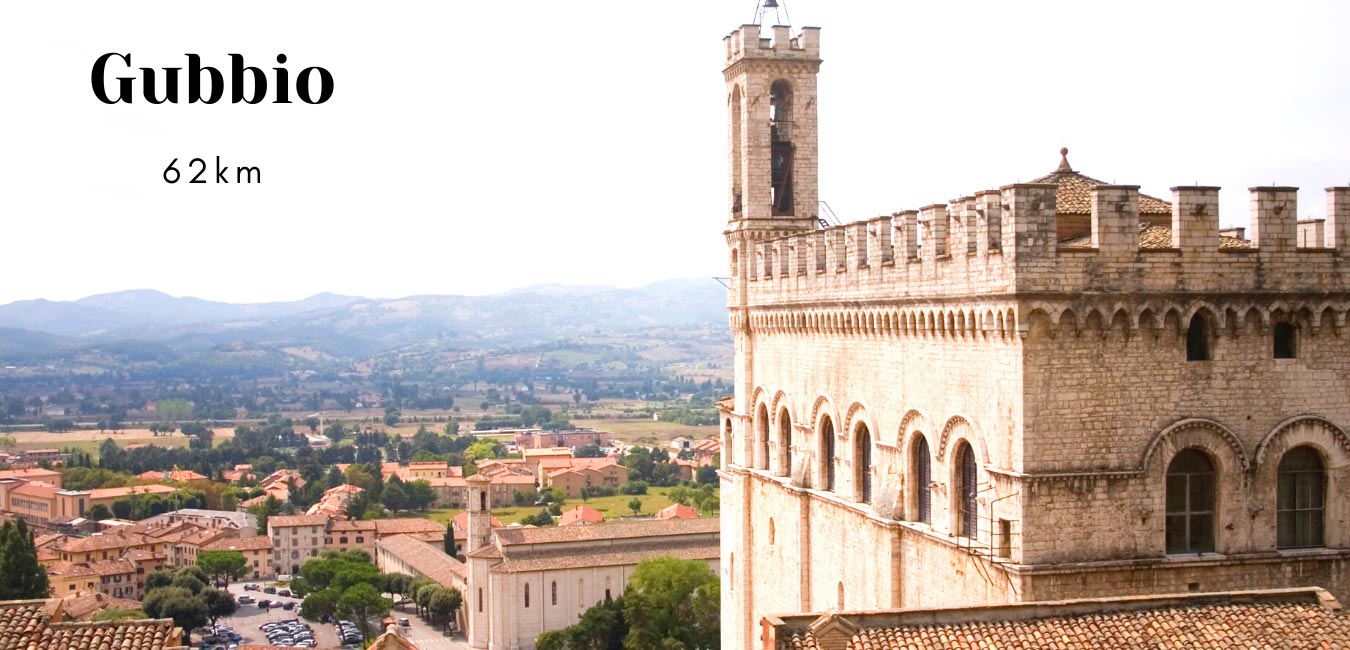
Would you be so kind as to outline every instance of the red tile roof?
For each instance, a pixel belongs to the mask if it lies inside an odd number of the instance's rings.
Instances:
[[[601,523],[604,519],[604,515],[600,511],[587,507],[579,505],[562,513],[558,520],[558,525],[561,526],[591,524],[596,524]]]
[[[1350,618],[1328,592],[1313,588],[1265,591],[1091,599],[981,607],[811,614],[768,617],[777,650],[952,650],[1043,648],[1075,649],[1140,648],[1185,648],[1189,650],[1233,650],[1237,648],[1350,648]]]
[[[684,519],[690,519],[699,517],[698,511],[689,506],[681,504],[675,503],[659,511],[656,516],[656,520],[663,520],[679,518]]]

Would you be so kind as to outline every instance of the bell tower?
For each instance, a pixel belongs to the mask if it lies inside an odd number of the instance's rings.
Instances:
[[[816,78],[820,65],[818,28],[806,27],[794,38],[788,25],[776,25],[771,28],[771,38],[763,38],[760,24],[748,24],[726,37],[724,77],[728,88],[730,179],[729,219],[732,229],[754,228],[785,231],[814,228],[817,211],[817,165]]]

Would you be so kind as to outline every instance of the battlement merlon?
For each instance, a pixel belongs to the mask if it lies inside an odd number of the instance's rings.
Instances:
[[[837,226],[751,241],[745,252],[756,262],[745,286],[747,306],[844,301],[894,301],[943,299],[1028,292],[1051,294],[1133,293],[1154,295],[1178,292],[1231,293],[1297,292],[1350,295],[1350,187],[1328,187],[1326,219],[1296,222],[1296,188],[1252,187],[1251,242],[1219,234],[1219,187],[1174,186],[1170,240],[1140,221],[1138,186],[1100,185],[1091,191],[1091,233],[1069,241],[1058,240],[1055,184],[1016,184],[926,207]],[[1296,238],[1299,227],[1318,230]]]
[[[778,25],[772,27],[772,38],[761,38],[761,25],[745,25],[724,38],[726,53],[726,67],[742,59],[820,60],[820,27],[803,27],[796,38],[791,37],[791,27]]]

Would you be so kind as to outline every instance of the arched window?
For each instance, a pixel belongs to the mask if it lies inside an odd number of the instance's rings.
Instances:
[[[1300,446],[1289,451],[1282,457],[1277,470],[1277,548],[1306,548],[1323,546],[1324,540],[1325,474],[1323,461],[1317,451],[1307,446]]]
[[[1273,328],[1273,358],[1280,359],[1289,359],[1296,358],[1296,328],[1292,323],[1284,322],[1277,322]]]
[[[768,542],[770,546],[774,545],[776,540],[776,529],[774,519],[771,517],[769,520],[769,540]]]
[[[855,492],[857,500],[864,503],[871,503],[872,499],[871,443],[870,438],[870,432],[866,424],[859,424],[854,435],[854,479],[856,488]]]
[[[1210,360],[1208,327],[1204,317],[1198,313],[1193,315],[1187,328],[1186,343],[1187,361],[1206,361]]]
[[[480,614],[483,610],[483,590],[481,587],[477,589],[477,609]]]
[[[978,479],[976,463],[972,447],[963,442],[957,451],[958,483],[957,491],[958,501],[958,535],[973,539],[978,536],[978,506],[976,498],[978,491]]]
[[[827,416],[822,416],[820,431],[820,445],[819,474],[821,483],[820,487],[829,491],[833,491],[835,487],[835,467],[834,457],[835,435],[831,419]]]
[[[488,510],[487,501],[487,494],[486,490],[479,491],[479,510],[484,512]]]
[[[931,523],[931,456],[926,438],[921,434],[916,437],[913,445],[914,467],[914,475],[913,488],[916,492],[917,510],[917,520],[924,523]]]
[[[525,608],[530,608],[530,585],[527,581],[524,585],[523,591],[524,603]]]
[[[1213,552],[1215,546],[1215,487],[1214,466],[1206,454],[1194,449],[1186,449],[1177,454],[1168,466],[1166,480],[1166,553],[1174,554]]]
[[[768,469],[769,418],[767,408],[762,402],[758,408],[755,419],[756,433],[756,443],[754,463],[755,469]]]
[[[725,423],[725,440],[723,448],[723,456],[722,460],[724,466],[735,462],[734,453],[734,440],[732,426],[732,419],[728,417]]]
[[[792,426],[788,409],[784,408],[779,411],[777,439],[778,448],[777,453],[778,473],[782,476],[790,476],[792,472],[791,445],[791,434]]]
[[[557,606],[558,602],[558,587],[556,581],[551,581],[551,606]]]

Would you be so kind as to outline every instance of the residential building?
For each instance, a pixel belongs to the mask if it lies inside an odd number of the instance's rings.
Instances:
[[[520,450],[557,447],[574,448],[592,445],[607,448],[610,444],[611,433],[594,429],[579,429],[556,431],[546,431],[535,429],[521,431],[515,435],[514,442]]]
[[[584,459],[568,459],[568,465],[560,468],[549,469],[554,461],[542,461],[540,468],[542,475],[542,485],[547,488],[555,488],[561,490],[568,498],[580,498],[583,489],[601,487],[620,488],[628,483],[628,469],[613,458],[586,458]]]
[[[243,579],[251,581],[268,580],[275,578],[273,550],[271,538],[263,535],[242,538],[224,537],[215,540],[201,547],[201,551],[235,551],[244,554],[249,572]]]
[[[326,528],[331,518],[325,515],[284,515],[268,517],[268,535],[272,541],[273,567],[274,573],[296,575],[306,560],[316,556],[326,548],[324,541]]]
[[[140,524],[150,529],[176,523],[183,522],[210,529],[218,529],[235,531],[235,537],[251,537],[257,535],[257,518],[251,514],[228,511],[200,509],[181,509],[141,520]]]
[[[595,509],[580,505],[577,505],[565,511],[558,517],[556,522],[558,526],[582,525],[597,524],[603,522],[605,516],[601,512]]]
[[[695,508],[682,504],[676,503],[659,510],[655,518],[658,520],[699,518],[699,514]]]
[[[384,573],[401,573],[412,576],[428,578],[445,587],[458,589],[463,593],[467,590],[465,565],[458,560],[445,554],[442,549],[417,539],[413,536],[399,534],[380,539],[376,544],[375,558],[378,568]]]

